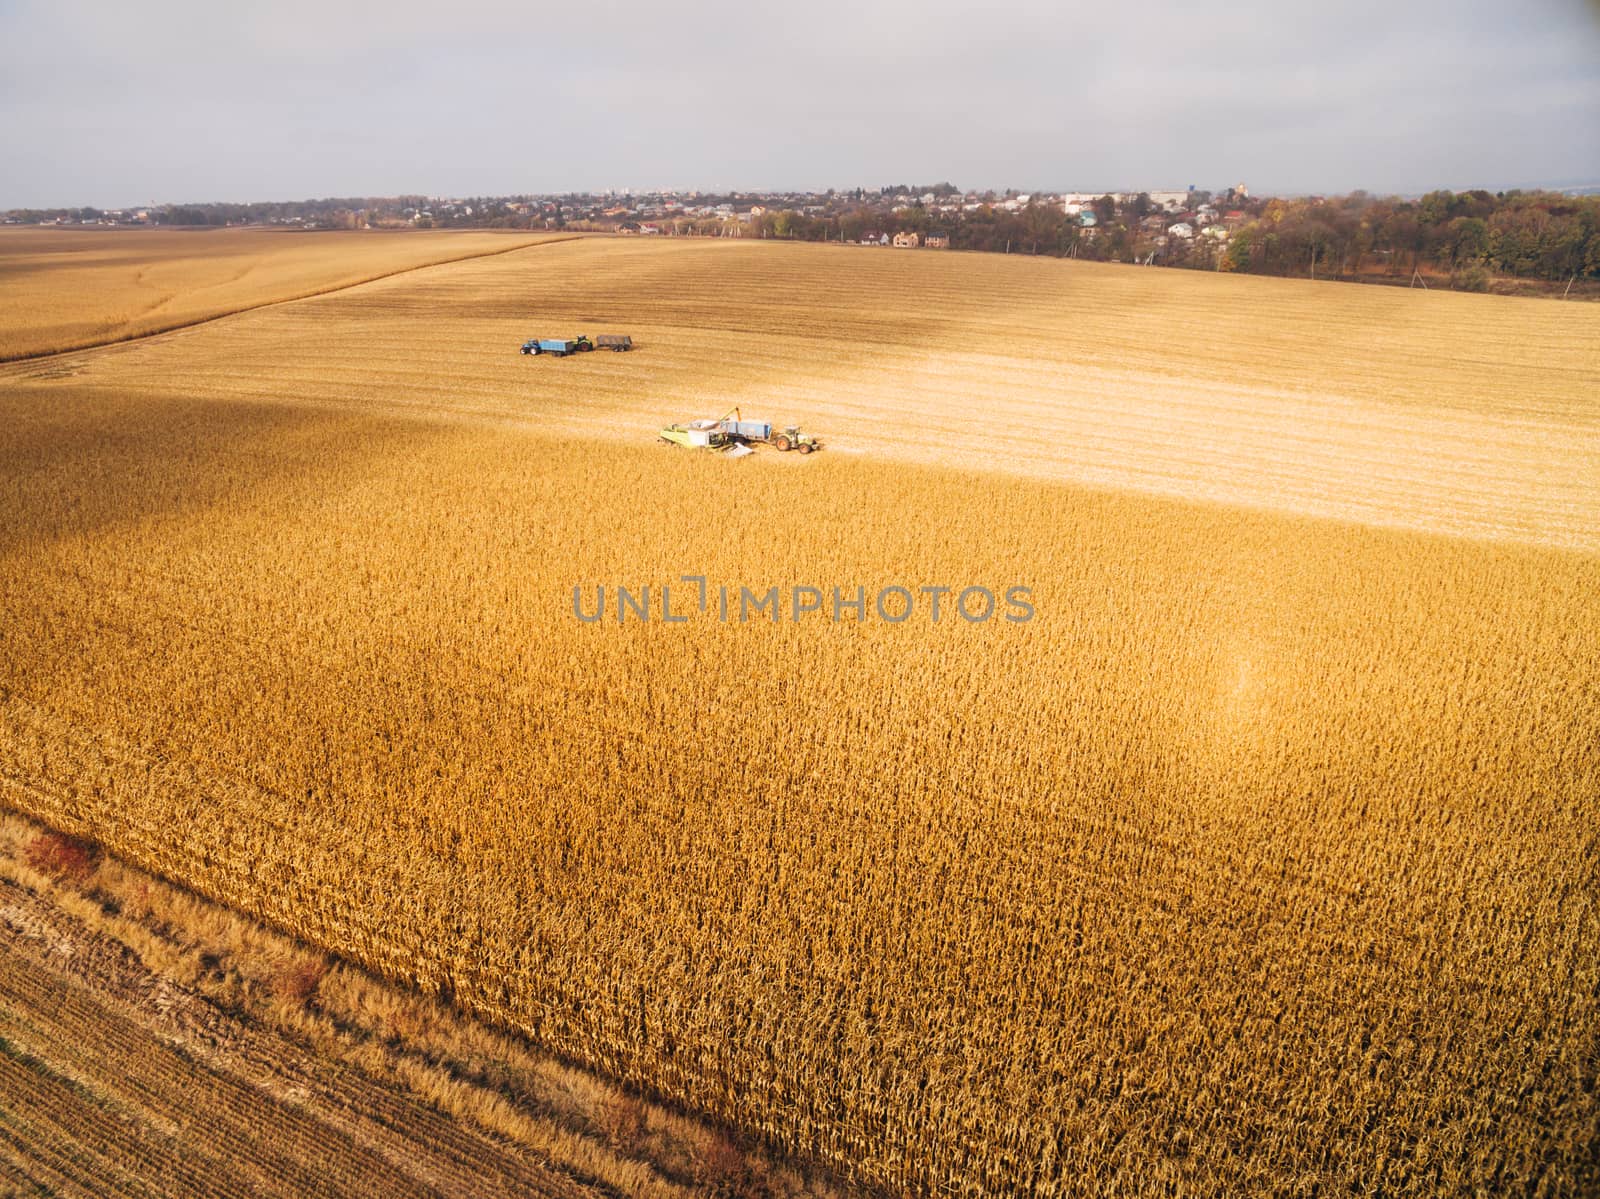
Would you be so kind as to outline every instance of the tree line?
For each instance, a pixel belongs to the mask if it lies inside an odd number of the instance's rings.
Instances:
[[[1600,277],[1600,196],[1570,196],[1559,193],[1514,191],[1494,194],[1481,190],[1458,193],[1440,189],[1414,201],[1372,198],[1360,192],[1336,199],[1268,201],[1257,219],[1234,232],[1223,255],[1222,269],[1278,274],[1359,275],[1376,267],[1390,274],[1411,274],[1429,266],[1448,276],[1452,286],[1469,290],[1486,290],[1493,272],[1517,278],[1568,280],[1581,276]]]
[[[1486,290],[1495,275],[1556,281],[1600,276],[1600,197],[1537,191],[1438,191],[1417,199],[1379,198],[1360,191],[1333,198],[1223,200],[1217,205],[1229,236],[1210,238],[1194,223],[1194,237],[1178,237],[1167,230],[1192,214],[1162,213],[1145,194],[1123,198],[1105,195],[1087,205],[1096,222],[1091,228],[1056,202],[1035,202],[1015,212],[992,204],[959,213],[942,213],[917,204],[888,211],[865,208],[833,216],[811,216],[791,211],[767,212],[751,219],[745,235],[813,240],[859,241],[870,234],[910,232],[948,235],[952,248],[1130,261],[1248,273],[1333,278],[1409,277],[1420,271],[1466,290]]]

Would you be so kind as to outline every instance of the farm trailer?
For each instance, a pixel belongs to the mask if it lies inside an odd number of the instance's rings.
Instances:
[[[770,422],[744,421],[739,410],[735,409],[719,422],[721,429],[735,440],[743,442],[759,441],[765,443],[780,451],[796,449],[805,454],[812,452],[819,445],[812,435],[802,433],[797,426],[788,426],[774,434]]]

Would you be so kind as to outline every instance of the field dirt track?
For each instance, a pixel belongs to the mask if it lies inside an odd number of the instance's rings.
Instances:
[[[1593,1193],[1600,1185],[1594,1033],[1600,1006],[1600,307],[1015,258],[759,243],[582,239],[447,265],[146,339],[0,369],[0,802],[552,1050],[888,1194],[934,1195]],[[823,453],[720,459],[656,443],[660,424],[734,408],[818,433]],[[1028,587],[1034,619],[887,618],[871,599],[886,587]],[[681,615],[686,576],[783,596],[782,618],[659,620],[666,584]],[[524,358],[526,336],[630,332],[634,353]],[[793,618],[793,587],[863,592],[860,616]],[[615,588],[648,588],[653,620],[619,619]],[[614,605],[592,624],[574,614],[603,590]]]

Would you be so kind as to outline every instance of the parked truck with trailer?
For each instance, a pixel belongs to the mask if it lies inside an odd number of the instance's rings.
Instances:
[[[594,339],[580,333],[574,338],[530,338],[519,347],[523,355],[534,355],[548,353],[561,358],[569,354],[592,351],[598,348],[619,351],[631,350],[633,344],[630,335],[620,334],[603,334]]]

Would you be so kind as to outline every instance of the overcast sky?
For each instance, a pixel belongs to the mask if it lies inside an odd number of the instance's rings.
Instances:
[[[459,195],[625,188],[842,187],[949,180],[967,188],[1099,190],[1249,184],[1255,192],[1416,192],[1430,189],[1600,182],[1600,4],[1593,0],[1136,0],[1081,4],[1020,0],[991,8],[937,0],[891,5],[872,0],[543,3],[474,0],[353,4],[330,0],[270,0],[237,12],[230,0],[145,0],[116,4],[61,0],[0,0],[0,207],[272,199],[412,193]]]

